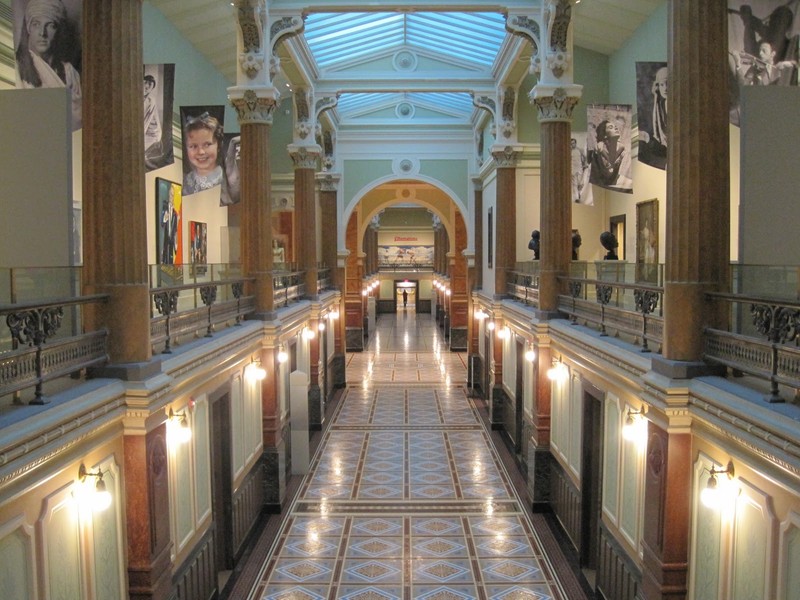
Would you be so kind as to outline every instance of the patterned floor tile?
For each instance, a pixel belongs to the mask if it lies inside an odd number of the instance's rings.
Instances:
[[[437,600],[567,600],[542,553],[527,516],[519,511],[519,503],[466,390],[466,355],[447,352],[446,342],[432,319],[409,311],[401,317],[381,315],[365,352],[346,355],[348,383],[296,499],[287,509],[287,518],[278,536],[277,554],[268,561],[248,600],[402,600],[414,599]]]

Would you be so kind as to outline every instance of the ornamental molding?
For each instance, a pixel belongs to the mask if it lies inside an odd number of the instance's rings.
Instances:
[[[256,89],[252,88],[245,89],[237,88],[231,88],[229,92],[229,100],[237,113],[238,120],[240,125],[253,124],[263,124],[272,125],[274,112],[279,103],[279,95],[274,86]]]
[[[315,145],[293,145],[288,146],[288,151],[293,162],[295,169],[305,168],[316,169],[322,154],[321,146]]]
[[[527,39],[532,46],[531,63],[529,70],[531,74],[539,74],[541,71],[541,62],[540,49],[541,31],[539,23],[533,18],[527,15],[508,15],[505,24],[506,30],[511,33]]]
[[[546,0],[543,7],[544,22],[548,25],[547,29],[549,33],[546,54],[546,62],[548,68],[556,78],[560,78],[570,67],[572,60],[572,56],[568,46],[568,32],[571,19],[571,0]]]
[[[538,117],[539,122],[571,122],[573,111],[581,96],[582,86],[568,86],[569,89],[562,87],[540,86],[536,85],[532,91],[532,101],[536,106],[539,112]]]
[[[494,147],[491,152],[497,168],[513,168],[517,166],[522,153],[521,147],[507,146],[500,148]]]
[[[327,173],[317,174],[317,181],[320,187],[320,191],[325,192],[337,192],[341,178],[341,174]]]

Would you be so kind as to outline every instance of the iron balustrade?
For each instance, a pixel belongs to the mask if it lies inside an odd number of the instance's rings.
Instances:
[[[539,298],[539,276],[538,272],[515,271],[508,271],[508,280],[506,284],[508,294],[513,297],[520,300],[527,305],[538,306]]]
[[[30,404],[45,405],[48,401],[43,391],[43,383],[77,373],[84,369],[108,362],[107,341],[107,330],[103,329],[98,331],[65,337],[47,344],[47,340],[55,337],[61,326],[65,307],[80,307],[87,304],[107,302],[109,296],[105,293],[74,298],[54,299],[43,302],[30,302],[0,305],[0,316],[4,316],[13,344],[9,351],[0,352],[0,396],[17,393],[31,387],[35,388],[34,397]]]
[[[290,301],[297,301],[304,297],[306,292],[304,279],[305,271],[286,271],[282,272],[276,270],[273,274],[272,278],[273,282],[273,299],[275,307],[288,306]]]
[[[174,338],[185,335],[194,335],[204,330],[205,337],[212,337],[215,326],[232,321],[234,326],[240,325],[242,318],[254,310],[254,299],[243,295],[246,278],[209,281],[200,281],[189,284],[151,288],[150,293],[153,300],[151,311],[151,344],[164,343],[163,354],[171,354]],[[190,304],[190,308],[181,310],[180,304],[181,298]],[[222,302],[216,302],[223,289],[226,293]]]
[[[558,277],[559,281],[565,282],[569,295],[559,295],[558,310],[568,315],[573,324],[577,324],[579,319],[597,326],[602,335],[607,335],[607,327],[641,340],[641,352],[650,352],[649,342],[661,344],[663,340],[663,318],[662,309],[663,287],[640,283],[631,283],[574,277]],[[592,286],[594,290],[594,301],[589,299]]]
[[[782,384],[793,389],[796,397],[800,387],[800,302],[754,295],[713,292],[706,292],[708,300],[727,302],[735,306],[731,313],[730,332],[706,327],[705,334],[704,360],[769,381],[770,390],[765,399],[770,402],[785,402],[778,387]]]

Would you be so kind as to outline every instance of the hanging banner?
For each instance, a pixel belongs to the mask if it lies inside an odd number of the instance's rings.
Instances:
[[[638,145],[638,160],[643,163],[662,170],[666,170],[667,140],[667,114],[668,68],[666,62],[636,62],[637,99]]]
[[[630,105],[592,105],[587,108],[587,121],[588,127],[587,146],[590,165],[590,183],[615,191],[626,193],[633,193],[633,186],[631,176],[631,135],[630,128],[632,109]]]
[[[180,110],[181,114],[183,153],[183,197],[216,188],[218,192],[223,180],[223,159],[224,137],[223,123],[224,117],[224,106],[183,106]]]

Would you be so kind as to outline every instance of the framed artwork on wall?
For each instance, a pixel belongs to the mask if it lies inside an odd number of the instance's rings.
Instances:
[[[189,221],[190,243],[190,261],[196,275],[205,275],[207,268],[207,224],[202,222]]]
[[[658,241],[658,218],[659,212],[657,198],[637,203],[636,208],[636,280],[657,285],[659,272]]]
[[[181,185],[162,178],[156,178],[156,222],[157,258],[158,265],[179,265],[183,263],[182,254],[182,202]]]
[[[493,240],[494,236],[493,217],[493,207],[488,208],[487,227],[487,262],[488,268],[493,268],[493,246],[494,242]]]

